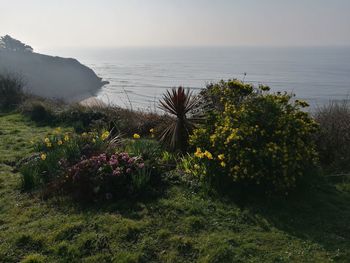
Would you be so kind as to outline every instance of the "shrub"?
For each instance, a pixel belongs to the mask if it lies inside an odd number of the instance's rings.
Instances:
[[[33,98],[28,98],[21,106],[20,110],[24,115],[29,117],[32,121],[43,124],[50,123],[50,124],[54,123],[57,119],[54,108],[55,109],[59,108],[59,106],[50,101],[42,99],[31,97]]]
[[[74,104],[70,105],[66,105],[63,110],[58,113],[56,117],[59,122],[71,125],[75,128],[76,132],[80,133],[85,131],[106,129],[112,131],[115,133],[120,133],[126,135],[131,136],[135,131],[144,136],[149,135],[149,131],[151,128],[155,128],[164,123],[166,118],[157,114],[137,111],[132,111],[113,106],[99,105],[86,106],[78,104]]]
[[[315,164],[317,158],[314,144],[312,137],[317,129],[317,124],[302,108],[308,105],[302,101],[291,102],[292,96],[280,93],[272,94],[267,92],[268,88],[264,86],[255,89],[250,85],[235,81],[229,81],[210,86],[206,91],[208,97],[215,98],[212,105],[208,104],[206,110],[208,117],[207,123],[195,131],[190,140],[192,146],[197,148],[194,155],[197,161],[198,168],[203,169],[203,180],[207,183],[222,187],[235,183],[261,187],[266,191],[286,191],[294,187],[298,179],[304,175],[309,168]]]
[[[90,199],[100,196],[110,199],[115,196],[121,197],[126,194],[140,189],[142,187],[148,182],[149,178],[147,174],[141,172],[144,168],[144,161],[139,157],[132,157],[127,153],[118,153],[113,155],[104,154],[96,155],[81,161],[76,164],[70,169],[64,185],[71,189],[76,194],[81,198]]]
[[[350,108],[347,100],[342,102],[333,102],[319,109],[315,113],[315,120],[319,123],[320,129],[316,136],[317,148],[319,153],[320,161],[323,167],[333,173],[337,173],[348,172],[350,169]]]
[[[9,110],[13,109],[19,105],[23,100],[24,96],[23,91],[23,87],[21,81],[17,78],[9,76],[1,76],[0,74],[0,110]]]
[[[111,117],[109,112],[101,106],[102,107],[96,106],[85,106],[78,104],[73,104],[67,106],[58,116],[61,122],[66,123],[72,124],[76,132],[80,133],[91,129],[92,128],[106,129],[109,125],[109,121]]]

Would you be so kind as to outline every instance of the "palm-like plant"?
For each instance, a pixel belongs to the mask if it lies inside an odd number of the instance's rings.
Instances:
[[[168,145],[171,149],[176,150],[185,151],[188,146],[188,140],[189,136],[192,132],[195,127],[196,122],[199,118],[192,114],[197,107],[199,101],[198,97],[193,95],[193,93],[188,89],[186,90],[182,87],[178,87],[166,92],[160,102],[159,108],[163,110],[173,116],[162,133],[160,139],[164,143]],[[190,115],[189,117],[186,115]]]

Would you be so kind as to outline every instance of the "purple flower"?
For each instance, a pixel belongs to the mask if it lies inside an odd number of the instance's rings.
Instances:
[[[99,156],[99,160],[103,162],[106,162],[107,158],[106,154],[102,154],[100,155]]]
[[[133,157],[128,160],[128,164],[132,164],[135,160],[135,157]]]
[[[145,164],[143,163],[139,163],[138,166],[140,169],[144,168]]]
[[[119,164],[119,163],[116,157],[114,156],[112,156],[109,161],[109,163],[111,166],[115,166]]]
[[[126,162],[128,161],[130,157],[129,157],[128,153],[121,153],[121,159]]]
[[[113,176],[120,176],[121,174],[120,170],[118,167],[117,169],[113,171]]]
[[[132,172],[131,168],[127,168],[126,171],[126,173],[130,174]]]

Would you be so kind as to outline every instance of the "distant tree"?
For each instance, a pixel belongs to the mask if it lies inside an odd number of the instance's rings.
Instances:
[[[33,48],[30,46],[25,44],[20,41],[15,39],[8,35],[6,35],[0,38],[0,49],[4,49],[8,51],[23,52],[33,52]]]

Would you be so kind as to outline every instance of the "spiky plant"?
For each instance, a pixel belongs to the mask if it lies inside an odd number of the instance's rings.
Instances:
[[[173,88],[171,91],[167,90],[160,102],[159,108],[163,110],[172,116],[167,126],[161,134],[160,141],[168,146],[173,150],[185,151],[188,146],[188,140],[189,136],[192,132],[199,117],[190,114],[194,111],[198,105],[198,97],[192,94],[194,93],[188,89],[185,90],[182,86],[177,88]]]

